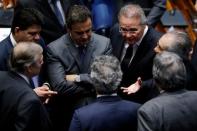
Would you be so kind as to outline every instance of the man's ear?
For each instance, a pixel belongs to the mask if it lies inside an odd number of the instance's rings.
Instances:
[[[14,32],[15,33],[19,32],[20,30],[20,28],[19,27],[15,27]]]

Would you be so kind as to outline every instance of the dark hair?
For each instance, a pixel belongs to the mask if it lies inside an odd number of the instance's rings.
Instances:
[[[71,6],[68,11],[66,15],[66,22],[67,28],[71,29],[71,26],[76,23],[78,23],[85,22],[88,18],[92,18],[91,15],[90,11],[89,10],[86,6],[80,5],[73,5],[75,6]]]
[[[11,31],[14,35],[15,32],[14,31],[17,26],[18,28],[19,26],[20,30],[25,30],[31,26],[34,25],[38,25],[42,26],[43,22],[43,17],[41,13],[37,10],[32,8],[23,8],[25,9],[18,10],[14,13],[14,17],[12,22]]]

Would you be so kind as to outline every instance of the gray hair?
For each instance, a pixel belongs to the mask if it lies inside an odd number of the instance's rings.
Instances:
[[[109,56],[104,55],[100,56],[97,56],[94,60],[94,61],[91,66],[91,77],[93,81],[95,87],[98,94],[110,94],[115,93],[122,78],[122,73],[121,69],[120,64],[117,58],[113,56]]]
[[[166,41],[168,38],[168,46],[166,46],[166,51],[173,52],[177,54],[181,57],[184,58],[188,58],[189,52],[190,52],[192,48],[192,44],[191,40],[188,35],[187,33],[178,31],[170,31],[172,32],[168,32],[161,37],[166,37]]]
[[[19,42],[13,49],[10,55],[9,63],[10,67],[10,70],[17,72],[24,73],[24,72],[26,68],[27,67],[35,63],[38,58],[39,55],[42,54],[43,50],[41,46],[36,43],[32,42]]]
[[[155,79],[156,84],[160,89],[168,91],[171,91],[179,89],[184,88],[186,80],[186,70],[183,62],[181,58],[177,54],[170,52],[163,51],[162,53],[157,54],[155,58],[154,57],[153,68],[153,72],[152,70],[154,81]]]
[[[124,6],[120,9],[118,16],[119,20],[121,16],[123,16],[127,18],[140,18],[140,22],[142,22],[139,24],[147,24],[147,19],[143,10],[139,5],[135,4],[128,4]]]

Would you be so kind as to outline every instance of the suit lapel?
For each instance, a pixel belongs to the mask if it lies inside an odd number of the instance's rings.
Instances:
[[[80,61],[79,57],[80,59],[79,54],[77,48],[76,46],[75,48],[75,43],[71,40],[69,38],[69,40],[68,44],[69,42],[68,46],[68,50],[73,57],[76,62],[77,67],[81,70]]]

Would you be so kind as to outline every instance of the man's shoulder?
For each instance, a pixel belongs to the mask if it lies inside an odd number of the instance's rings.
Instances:
[[[57,48],[62,46],[63,45],[68,43],[68,34],[66,34],[53,41],[47,45],[49,48]]]
[[[94,33],[92,34],[93,40],[97,42],[97,41],[102,43],[105,42],[109,42],[110,39],[104,36]]]

